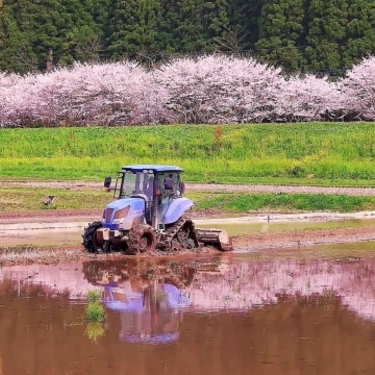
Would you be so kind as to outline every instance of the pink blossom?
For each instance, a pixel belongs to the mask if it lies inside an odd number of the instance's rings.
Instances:
[[[344,99],[344,104],[348,111],[351,112],[360,119],[371,120],[375,120],[375,56],[363,60],[360,64],[354,66],[351,70],[347,72],[347,77],[342,81],[343,91],[346,95]]]
[[[75,64],[69,68],[60,68],[45,74],[29,74],[25,76],[0,73],[0,127],[41,126],[140,125],[166,123],[241,123],[333,120],[347,118],[375,120],[375,57],[368,58],[349,71],[346,78],[335,82],[326,78],[318,78],[312,75],[295,75],[285,78],[280,69],[259,63],[252,58],[237,58],[220,55],[213,55],[194,58],[180,58],[149,72],[136,63],[128,61],[100,64]]]

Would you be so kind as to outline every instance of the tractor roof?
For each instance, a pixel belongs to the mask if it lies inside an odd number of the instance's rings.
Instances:
[[[154,172],[181,172],[182,170],[183,169],[177,166],[167,165],[147,164],[137,164],[135,165],[131,165],[123,166],[122,168],[123,172],[125,170],[135,172],[142,172],[145,170],[150,170]]]

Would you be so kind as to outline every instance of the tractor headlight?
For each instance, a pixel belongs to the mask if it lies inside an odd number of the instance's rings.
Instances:
[[[124,220],[128,213],[130,206],[126,206],[126,207],[120,209],[115,213],[113,221],[113,224],[121,224]]]

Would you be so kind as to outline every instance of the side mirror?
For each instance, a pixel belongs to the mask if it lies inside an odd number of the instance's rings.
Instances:
[[[181,181],[180,184],[180,193],[183,194],[185,193],[185,183]]]
[[[108,191],[109,191],[111,183],[111,179],[112,180],[110,176],[109,176],[105,178],[104,183],[104,188]]]
[[[164,181],[164,189],[167,190],[173,190],[173,179],[171,178],[166,178]]]

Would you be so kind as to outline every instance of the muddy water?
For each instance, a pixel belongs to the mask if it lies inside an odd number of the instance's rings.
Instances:
[[[310,260],[256,261],[230,256],[219,256],[212,258],[187,259],[127,260],[119,262],[90,262],[50,266],[38,265],[2,268],[0,274],[0,375],[46,374],[215,374],[361,374],[373,374],[375,366],[375,260],[370,258],[356,261]],[[87,292],[93,289],[100,290],[108,317],[104,325],[89,323],[84,320]]]
[[[298,230],[311,229],[329,229],[362,227],[368,225],[375,225],[375,220],[368,219],[364,220],[356,219],[358,220],[313,221],[292,221],[248,222],[228,223],[196,224],[200,228],[222,228],[226,230],[230,236],[235,236],[244,235],[257,232],[277,232]],[[82,239],[81,235],[85,224],[76,223],[82,227],[76,228],[58,228],[36,229],[23,229],[20,231],[19,225],[2,226],[0,229],[0,244],[3,246],[12,246],[30,244],[43,244],[47,245],[79,243]]]

